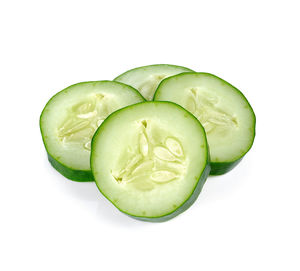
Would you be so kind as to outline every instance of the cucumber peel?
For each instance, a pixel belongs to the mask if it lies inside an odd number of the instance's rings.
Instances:
[[[111,114],[97,130],[92,140],[91,167],[97,186],[103,195],[122,212],[136,219],[154,222],[160,222],[168,220],[178,215],[191,206],[198,196],[210,171],[208,147],[205,132],[199,121],[190,113],[178,105],[168,102],[145,102],[125,107]]]
[[[137,89],[143,96],[146,100],[151,101],[157,87],[162,80],[170,76],[185,72],[193,72],[192,70],[185,67],[175,65],[161,64],[153,65],[144,66],[132,69],[118,76],[113,80],[120,82],[130,85]]]
[[[153,101],[170,101],[178,104],[182,106],[197,117],[205,129],[210,150],[211,164],[211,175],[220,175],[226,173],[236,166],[250,149],[253,143],[255,135],[255,128],[256,118],[253,110],[246,98],[238,89],[222,79],[214,75],[207,73],[199,73],[194,72],[178,74],[162,80],[155,93]]]
[[[137,90],[127,85],[112,81],[95,81],[93,82],[84,82],[73,85],[61,91],[52,97],[46,105],[40,117],[40,128],[44,144],[48,155],[48,159],[51,164],[56,170],[69,179],[76,181],[93,181],[93,177],[90,168],[90,155],[91,141],[93,134],[106,117],[112,112],[128,105],[145,101]]]
[[[224,80],[212,74],[194,71],[180,66],[162,64],[139,67],[128,71],[120,75],[112,81],[93,81],[79,83],[68,87],[53,96],[47,103],[40,116],[40,130],[50,164],[61,174],[71,180],[81,182],[95,181],[99,190],[115,207],[128,216],[139,220],[153,222],[162,222],[173,218],[185,211],[196,201],[209,175],[221,175],[233,169],[244,157],[254,144],[256,117],[250,104],[240,90]]]

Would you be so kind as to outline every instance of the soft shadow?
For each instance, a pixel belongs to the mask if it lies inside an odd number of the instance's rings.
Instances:
[[[58,182],[60,186],[60,190],[61,189],[66,193],[80,200],[91,202],[92,201],[93,202],[98,200],[99,191],[97,188],[96,184],[93,182],[78,182],[70,180],[67,179],[60,175]]]
[[[90,209],[91,213],[95,213],[95,208],[97,217],[102,221],[104,220],[109,223],[130,228],[135,227],[143,227],[150,226],[152,223],[137,220],[130,217],[126,215],[121,212],[108,200],[104,197],[98,189],[94,182],[78,182],[70,180],[66,178],[59,173],[53,168],[49,165],[50,169],[57,184],[60,190],[69,195],[73,197],[86,203],[86,208]]]
[[[199,197],[196,204],[210,204],[211,202],[215,202],[220,200],[226,198],[230,197],[248,183],[248,177],[251,173],[252,167],[250,163],[246,161],[242,161],[239,165],[227,173],[222,175],[210,175],[207,180]]]
[[[113,224],[117,224],[125,227],[132,228],[132,227],[137,228],[143,228],[151,226],[152,223],[137,220],[130,217],[126,215],[120,211],[110,202],[101,194],[98,196],[97,211],[97,215],[99,215],[99,218],[104,219],[107,221],[111,222]]]

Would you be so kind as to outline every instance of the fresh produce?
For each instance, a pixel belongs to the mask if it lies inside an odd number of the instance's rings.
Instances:
[[[53,167],[63,175],[71,180],[83,182],[94,181],[102,194],[120,211],[135,219],[152,222],[160,222],[169,220],[187,210],[197,199],[209,174],[214,175],[224,174],[236,166],[250,149],[254,143],[256,118],[252,108],[243,93],[224,80],[212,74],[195,72],[185,67],[161,64],[139,67],[125,72],[112,81],[99,81],[78,83],[59,92],[48,101],[40,117],[40,129],[49,160]]]
[[[158,65],[152,65],[135,68],[124,73],[120,75],[113,80],[120,82],[130,85],[137,89],[143,96],[147,100],[151,101],[153,97],[155,91],[160,82],[165,78],[174,75],[185,72],[193,72],[189,69],[184,67],[173,65],[162,64]]]
[[[48,154],[48,158],[53,167],[63,175],[68,178],[75,181],[93,181],[93,177],[90,168],[90,162],[91,140],[95,131],[109,114],[123,107],[144,101],[143,97],[133,88],[124,84],[112,81],[97,81],[93,82],[85,82],[73,85],[63,90],[52,97],[46,105],[40,117],[40,127],[44,144]]]
[[[91,166],[95,181],[101,193],[121,211],[137,219],[156,222],[170,219],[186,210],[196,200],[209,173],[209,156],[205,132],[199,121],[190,113],[176,104],[168,102],[145,102],[126,107],[111,114],[101,125],[95,134],[92,141]]]
[[[211,167],[211,175],[217,175],[224,174],[236,166],[250,149],[253,143],[255,135],[255,125],[256,119],[252,108],[244,95],[236,88],[227,82],[216,76],[208,73],[198,73],[193,72],[179,74],[165,79],[161,82],[156,91],[154,97],[154,101],[170,101],[179,104],[193,114],[201,123],[205,129],[207,136],[210,151]],[[191,137],[191,142],[195,139]]]

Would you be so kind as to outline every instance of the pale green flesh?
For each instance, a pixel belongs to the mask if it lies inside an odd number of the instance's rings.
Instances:
[[[122,184],[128,184],[133,186],[138,190],[143,190],[145,191],[154,189],[156,184],[161,184],[172,181],[183,176],[186,169],[186,159],[181,145],[178,139],[167,135],[167,132],[159,128],[152,122],[144,119],[137,128],[138,137],[135,146],[137,148],[130,146],[120,154],[119,162],[117,163],[116,168],[111,172],[116,181]],[[165,133],[166,135],[164,139],[160,136]]]
[[[239,91],[229,84],[221,79],[210,74],[202,73],[188,73],[175,76],[162,81],[155,94],[154,100],[159,101],[171,101],[181,105],[197,117],[205,129],[210,149],[211,162],[229,162],[237,160],[245,154],[249,149],[253,141],[254,131],[255,117],[251,107],[245,97]]]
[[[155,65],[145,66],[133,69],[126,72],[122,74],[113,80],[120,82],[130,85],[137,89],[143,96],[146,100],[151,101],[156,89],[159,84],[163,79],[180,73],[193,71],[184,67],[172,65],[160,64],[162,65]]]
[[[53,97],[46,106],[41,117],[41,128],[46,149],[50,155],[62,164],[72,169],[81,170],[90,170],[90,161],[91,140],[96,130],[106,117],[111,113],[123,107],[140,102],[145,101],[137,91],[130,87],[116,82],[106,81],[99,81],[97,82],[87,82],[74,85],[64,90]]]
[[[171,213],[183,204],[192,194],[207,163],[207,149],[205,133],[202,127],[196,119],[183,109],[172,103],[158,103],[148,102],[125,108],[111,115],[98,130],[92,142],[92,151],[91,164],[94,177],[101,192],[117,207],[122,211],[133,216],[150,217],[159,217]]]
[[[93,94],[95,95],[90,95],[84,100],[82,100],[74,105],[68,109],[69,113],[58,128],[58,137],[64,144],[68,144],[72,143],[77,144],[81,144],[83,148],[89,151],[92,149],[90,145],[92,137],[95,131],[100,125],[103,121],[113,110],[113,98],[102,94]]]

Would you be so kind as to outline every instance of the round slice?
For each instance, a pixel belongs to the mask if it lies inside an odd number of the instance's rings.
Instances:
[[[93,181],[93,177],[90,168],[90,160],[91,140],[97,128],[109,114],[123,107],[144,101],[143,97],[133,88],[124,84],[112,81],[97,81],[95,82],[84,82],[73,85],[63,90],[52,97],[46,105],[40,117],[40,128],[44,144],[48,154],[48,158],[53,167],[66,177],[75,181]]]
[[[152,65],[139,67],[128,71],[120,75],[113,80],[120,82],[130,85],[137,89],[143,96],[146,100],[151,101],[157,87],[162,80],[167,77],[185,72],[194,72],[187,68],[174,65],[160,64],[158,65]]]
[[[130,106],[113,113],[104,121],[95,134],[92,141],[91,164],[92,171],[97,185],[102,194],[108,199],[121,211],[137,219],[156,222],[168,220],[186,210],[196,200],[209,173],[209,157],[205,132],[199,121],[190,113],[176,104],[168,102],[146,102]]]
[[[154,98],[155,101],[172,101],[182,106],[196,116],[200,121],[205,129],[210,150],[211,170],[211,175],[218,175],[226,173],[239,163],[239,162],[252,146],[255,135],[255,115],[249,103],[243,94],[237,89],[227,82],[214,75],[206,73],[186,73],[184,74],[176,75],[163,80],[156,91]]]

